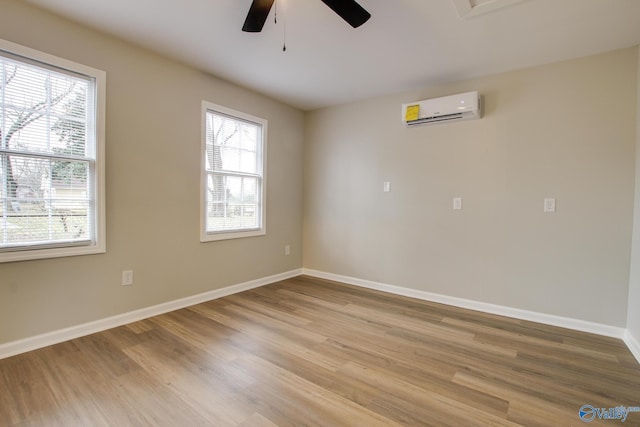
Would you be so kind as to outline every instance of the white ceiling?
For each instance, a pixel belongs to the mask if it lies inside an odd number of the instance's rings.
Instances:
[[[273,23],[273,9],[262,33],[245,33],[240,30],[252,0],[25,0],[28,2],[189,64],[223,78],[306,110],[392,93],[578,57],[640,44],[640,0],[359,0],[360,4],[373,15],[361,28],[353,29],[319,0],[277,0],[278,24]],[[287,51],[282,52],[285,25]]]

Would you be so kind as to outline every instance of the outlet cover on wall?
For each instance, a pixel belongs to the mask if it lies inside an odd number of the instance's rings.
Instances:
[[[128,286],[133,284],[133,270],[126,270],[122,272],[122,285],[124,286]]]

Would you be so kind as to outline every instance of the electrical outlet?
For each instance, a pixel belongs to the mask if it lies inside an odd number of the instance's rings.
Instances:
[[[291,250],[290,245],[285,245],[285,255],[288,256],[291,254]]]
[[[133,270],[127,270],[122,272],[122,285],[124,286],[128,286],[133,284]]]
[[[385,192],[389,192],[391,191],[390,186],[390,181],[384,181],[383,184],[383,191]]]

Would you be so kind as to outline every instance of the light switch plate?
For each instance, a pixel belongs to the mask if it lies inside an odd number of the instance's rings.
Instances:
[[[453,210],[462,210],[463,205],[462,204],[462,197],[454,197],[453,200]]]
[[[545,198],[544,201],[544,212],[548,213],[552,213],[556,211],[556,199],[554,198]]]

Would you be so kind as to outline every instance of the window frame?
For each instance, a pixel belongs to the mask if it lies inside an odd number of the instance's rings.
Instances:
[[[70,244],[67,242],[53,242],[29,249],[29,245],[19,246],[14,249],[10,248],[0,251],[0,263],[51,258],[98,254],[106,252],[106,238],[105,179],[105,122],[106,100],[106,73],[100,70],[8,41],[0,39],[0,51],[6,52],[10,56],[22,57],[25,62],[40,65],[44,68],[50,68],[66,70],[73,74],[82,75],[93,81],[94,113],[94,138],[92,150],[94,155],[93,166],[90,170],[89,175],[93,197],[93,240],[89,243]]]
[[[261,236],[266,234],[267,154],[268,120],[203,100],[201,110],[201,179],[200,202],[200,242],[207,242]],[[260,227],[256,229],[238,230],[207,231],[208,189],[208,178],[209,172],[206,167],[207,157],[207,112],[212,112],[242,121],[253,123],[261,127],[261,154],[260,187],[258,192],[259,200]]]

